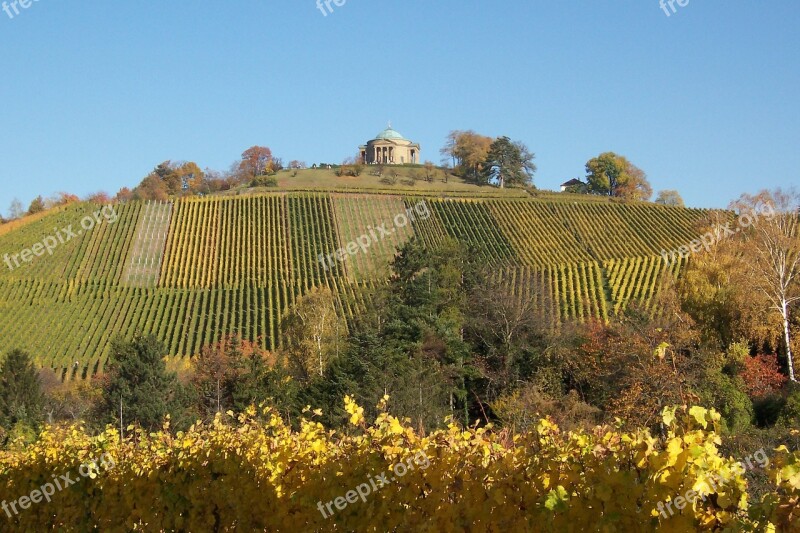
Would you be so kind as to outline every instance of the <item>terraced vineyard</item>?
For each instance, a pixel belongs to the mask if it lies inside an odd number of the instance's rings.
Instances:
[[[129,203],[108,208],[99,216],[101,205],[77,204],[15,223],[13,228],[0,231],[0,254],[6,264],[0,270],[0,335],[4,346],[17,346],[31,351],[42,364],[59,370],[65,379],[81,378],[102,370],[107,359],[110,341],[117,335],[130,336],[136,331],[158,335],[173,356],[192,356],[204,345],[234,331],[273,350],[280,344],[279,323],[295,299],[317,285],[329,286],[337,296],[340,312],[352,319],[365,306],[365,293],[385,283],[396,248],[414,236],[430,247],[450,236],[468,244],[518,298],[529,299],[556,327],[570,320],[607,319],[635,301],[650,310],[663,278],[679,274],[681,262],[668,268],[659,256],[661,249],[671,250],[695,238],[705,211],[649,205],[565,201],[561,198],[430,198],[358,193],[286,192],[245,197],[192,198],[160,203]],[[62,237],[52,249],[23,262],[21,251],[58,235]],[[73,235],[63,239],[68,228]]]

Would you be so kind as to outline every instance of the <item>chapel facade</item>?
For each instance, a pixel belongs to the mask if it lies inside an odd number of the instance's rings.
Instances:
[[[388,127],[365,145],[359,147],[359,151],[362,161],[368,164],[400,165],[405,164],[419,164],[420,160],[420,145],[405,138],[398,132],[393,129],[390,123]]]

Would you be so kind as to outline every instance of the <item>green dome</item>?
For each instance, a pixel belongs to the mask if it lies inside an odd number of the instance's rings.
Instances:
[[[390,126],[376,136],[376,139],[389,140],[406,140],[400,133],[394,130]]]

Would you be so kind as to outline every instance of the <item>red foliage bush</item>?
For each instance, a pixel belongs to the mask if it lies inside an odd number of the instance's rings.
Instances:
[[[759,398],[765,396],[778,390],[783,386],[787,379],[787,377],[781,373],[779,363],[776,355],[761,354],[754,357],[746,357],[744,363],[744,368],[740,374],[745,384],[748,395],[752,398]]]

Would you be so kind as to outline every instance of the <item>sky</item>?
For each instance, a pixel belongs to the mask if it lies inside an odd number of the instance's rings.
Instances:
[[[522,141],[536,154],[535,186],[549,190],[572,178],[585,176],[585,161],[607,150],[622,154],[646,172],[654,190],[677,189],[690,207],[724,207],[743,192],[800,184],[800,4],[795,0],[688,0],[688,5],[661,8],[658,0],[509,0],[498,2],[409,0],[403,1],[347,0],[329,12],[312,0],[171,0],[167,1],[37,0],[0,14],[0,209],[5,214],[14,197],[27,204],[36,196],[66,191],[83,196],[102,189],[114,195],[123,186],[133,187],[162,160],[196,161],[202,168],[227,169],[250,145],[267,145],[283,160],[340,162],[392,122],[393,128],[422,145],[422,158],[437,162],[448,131],[461,128]]]

